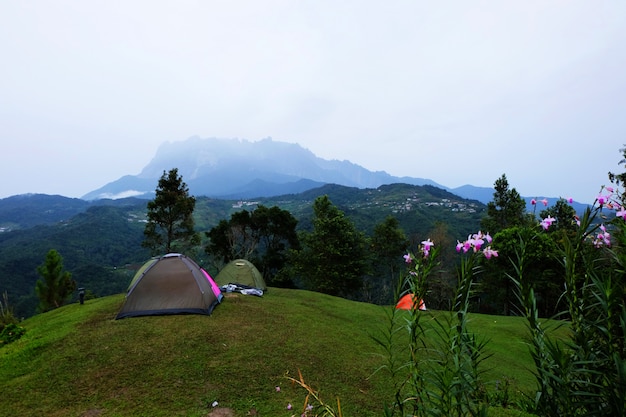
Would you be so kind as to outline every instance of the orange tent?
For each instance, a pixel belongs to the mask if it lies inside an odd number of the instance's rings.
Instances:
[[[407,294],[400,298],[400,299],[396,305],[396,309],[400,309],[409,310],[417,308],[420,310],[426,310],[425,304],[423,300],[416,300],[414,294]]]

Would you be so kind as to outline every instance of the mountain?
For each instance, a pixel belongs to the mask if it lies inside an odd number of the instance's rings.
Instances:
[[[453,189],[426,178],[393,176],[383,171],[372,171],[346,160],[324,160],[298,144],[276,141],[269,138],[254,142],[243,139],[226,139],[193,137],[184,141],[163,143],[158,149],[154,157],[138,175],[126,175],[84,195],[81,199],[89,201],[135,197],[152,200],[160,176],[175,167],[188,186],[191,194],[197,197],[203,196],[222,199],[251,199],[301,193],[330,183],[350,187],[375,189],[383,185],[398,183],[413,185],[428,185],[436,187],[468,200],[475,200],[485,204],[493,200],[494,189],[490,187],[478,187],[468,184]],[[587,206],[574,203],[575,211],[580,212]],[[536,209],[530,205],[531,197],[526,197],[528,211]],[[547,198],[552,204],[557,198]]]
[[[414,185],[432,185],[444,189],[448,188],[429,179],[392,176],[384,171],[373,172],[348,161],[328,160],[317,157],[310,151],[297,144],[275,141],[270,138],[255,142],[244,140],[193,137],[185,141],[165,143],[159,147],[155,156],[137,176],[127,175],[83,196],[83,200],[95,200],[104,198],[135,197],[151,198],[163,172],[176,167],[187,184],[192,195],[216,198],[250,198],[265,197],[302,192],[326,184],[333,184],[361,188],[376,188],[384,184],[403,183]]]

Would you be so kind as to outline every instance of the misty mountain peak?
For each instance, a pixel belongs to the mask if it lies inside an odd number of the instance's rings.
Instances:
[[[251,141],[244,139],[202,138],[195,136],[183,141],[166,142],[161,145],[148,165],[136,176],[127,175],[88,194],[82,198],[89,200],[114,197],[118,195],[144,195],[150,199],[163,173],[175,167],[188,185],[191,194],[220,198],[227,196],[231,198],[265,197],[305,190],[325,184],[334,184],[362,188],[376,188],[381,185],[401,182],[416,185],[431,185],[446,188],[430,180],[419,178],[394,177],[383,171],[373,172],[349,161],[327,160],[320,158],[299,144],[276,141],[269,137],[258,141]]]

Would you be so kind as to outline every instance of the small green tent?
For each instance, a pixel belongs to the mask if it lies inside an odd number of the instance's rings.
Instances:
[[[250,262],[244,259],[237,259],[228,263],[218,274],[215,278],[216,284],[221,287],[230,284],[237,284],[259,289],[266,292],[267,287],[262,275],[256,267]]]

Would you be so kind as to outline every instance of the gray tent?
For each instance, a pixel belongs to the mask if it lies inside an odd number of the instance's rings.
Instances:
[[[183,314],[203,314],[210,315],[215,306],[220,302],[223,296],[219,288],[206,271],[199,267],[197,263],[184,255],[176,253],[171,253],[158,258],[154,258],[148,261],[138,270],[129,286],[124,304],[116,318],[119,319],[129,317],[152,315]]]

